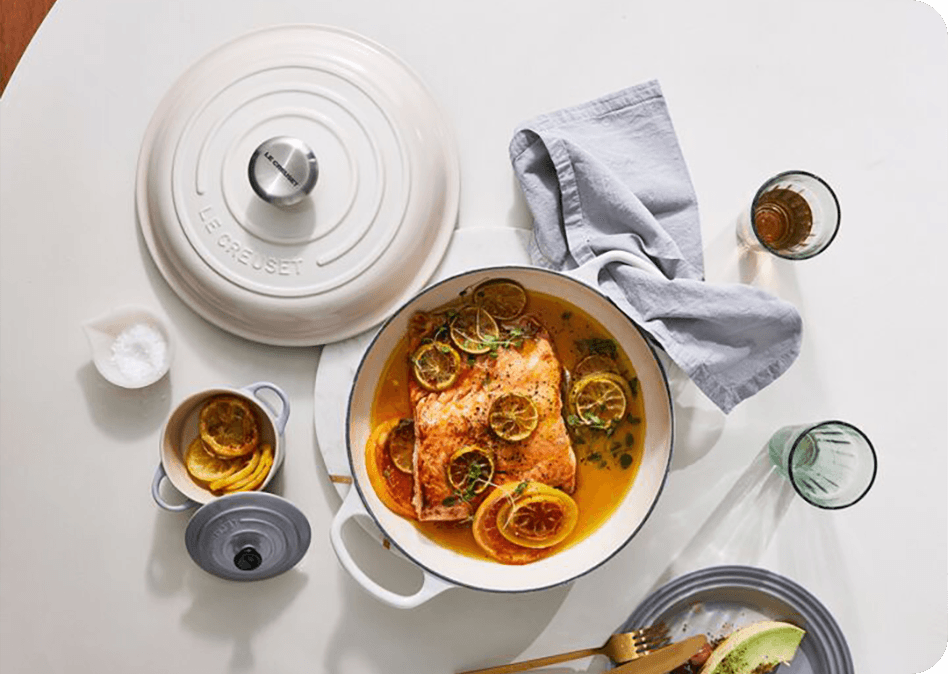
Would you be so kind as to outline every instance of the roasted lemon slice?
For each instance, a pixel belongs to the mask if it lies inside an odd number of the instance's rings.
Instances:
[[[581,423],[599,428],[608,428],[618,423],[625,415],[628,400],[627,395],[628,385],[621,377],[607,373],[595,373],[583,377],[573,385],[570,395],[570,404],[576,416]]]
[[[194,478],[202,482],[212,482],[231,475],[238,470],[240,461],[230,459],[223,459],[211,454],[207,451],[201,438],[197,436],[189,445],[185,454],[185,463],[188,473]]]
[[[564,492],[541,483],[531,482],[520,497],[505,503],[498,511],[496,516],[498,530],[509,541],[517,545],[529,548],[541,549],[551,547],[563,541],[574,529],[578,520],[578,508],[574,500]]]
[[[492,453],[488,450],[476,446],[471,445],[460,448],[452,455],[447,468],[449,482],[456,491],[472,495],[483,492],[492,480],[494,471],[494,463]]]
[[[250,455],[250,457],[240,464],[240,468],[235,472],[229,475],[214,481],[209,484],[209,488],[213,491],[221,491],[226,487],[241,481],[254,473],[259,465],[262,455],[259,447]]]
[[[495,399],[491,405],[488,415],[488,421],[491,428],[500,438],[510,441],[520,441],[530,436],[537,427],[539,415],[536,406],[530,398],[522,395],[511,393],[506,393]]]
[[[264,443],[261,448],[261,456],[256,468],[250,475],[236,482],[226,485],[222,490],[228,493],[240,491],[251,491],[259,488],[266,478],[273,464],[273,451],[270,445]]]
[[[626,378],[615,372],[600,372],[601,376],[614,382],[622,389],[628,403],[632,401],[635,396],[634,395],[629,382]]]
[[[511,482],[502,485],[489,493],[476,510],[472,526],[472,533],[479,547],[492,558],[504,564],[528,564],[541,558],[547,553],[543,549],[526,547],[511,542],[498,530],[498,511],[520,495],[530,483],[522,483]]]
[[[488,281],[475,288],[473,295],[475,304],[487,311],[491,316],[498,320],[508,320],[518,317],[524,310],[527,303],[527,295],[525,289],[519,284],[506,278],[497,280]]]
[[[454,348],[443,342],[431,342],[422,345],[415,353],[412,359],[413,371],[417,381],[425,388],[432,391],[443,391],[455,383],[460,371],[460,356]]]
[[[413,472],[414,432],[413,421],[409,419],[401,419],[391,431],[388,436],[387,443],[388,452],[392,462],[399,471],[410,474]]]
[[[596,354],[584,357],[574,368],[572,374],[577,380],[590,374],[599,373],[618,373],[618,366],[615,360],[607,356]]]
[[[461,309],[451,322],[450,333],[452,341],[464,352],[476,355],[486,353],[496,345],[500,337],[500,330],[493,317],[483,308],[475,306],[470,306]]]
[[[370,482],[377,496],[392,511],[406,518],[417,519],[412,503],[413,485],[413,477],[394,468],[391,456],[386,450],[389,435],[400,422],[398,418],[380,424],[374,429],[366,445],[366,468]]]
[[[240,398],[229,396],[219,396],[210,400],[201,410],[199,425],[200,435],[210,452],[222,458],[233,458],[249,454],[256,449],[259,438],[259,424],[249,404]]]

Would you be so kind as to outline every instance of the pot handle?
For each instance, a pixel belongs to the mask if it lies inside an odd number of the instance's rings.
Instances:
[[[351,489],[332,522],[330,533],[330,541],[338,559],[347,572],[367,591],[381,601],[395,608],[407,609],[417,607],[442,592],[455,586],[423,570],[424,580],[422,586],[414,595],[403,595],[393,592],[383,587],[370,578],[356,563],[347,549],[341,535],[342,528],[346,521],[358,515],[368,516],[357,490]]]
[[[615,262],[620,262],[644,271],[659,275],[663,275],[656,265],[648,259],[624,250],[612,250],[599,255],[575,269],[567,270],[567,274],[593,287],[598,289],[598,276],[602,269],[608,264]]]
[[[284,391],[276,385],[269,382],[258,382],[245,386],[244,390],[249,392],[271,411],[276,418],[276,426],[277,434],[282,436],[290,413],[290,405],[288,397]],[[280,411],[275,410],[271,404],[257,394],[259,391],[264,389],[272,391],[280,400],[282,404]]]
[[[181,504],[171,504],[164,500],[160,493],[160,484],[163,479],[167,478],[167,474],[162,464],[158,464],[153,481],[151,490],[153,498],[160,507],[166,510],[174,512],[182,512],[191,509],[200,505],[200,503],[188,498]]]

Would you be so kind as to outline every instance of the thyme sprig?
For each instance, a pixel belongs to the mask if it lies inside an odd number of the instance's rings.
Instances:
[[[499,349],[504,348],[514,348],[519,350],[523,345],[525,339],[533,336],[533,332],[518,326],[511,326],[500,336],[487,335],[481,336],[481,343],[489,348],[488,355],[493,358],[497,358]]]
[[[485,466],[481,463],[474,461],[468,466],[468,470],[462,483],[464,489],[455,489],[454,494],[446,498],[442,501],[442,505],[448,506],[452,506],[458,503],[458,501],[467,502],[471,501],[478,492],[478,488],[482,485],[485,487],[493,483],[489,479],[489,473],[485,470]]]
[[[470,502],[476,494],[475,491],[479,485],[492,486],[498,488],[501,486],[483,476],[482,466],[472,463],[468,470],[468,473],[465,479],[465,488],[462,490],[455,489],[453,494],[447,497],[442,501],[442,505],[449,507],[455,505],[460,502]],[[529,483],[527,480],[522,480],[514,489],[512,493],[505,496],[512,505],[525,491]]]

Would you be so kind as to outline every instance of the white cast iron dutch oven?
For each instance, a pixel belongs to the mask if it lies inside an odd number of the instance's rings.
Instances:
[[[365,589],[385,603],[402,609],[417,606],[448,588],[459,586],[494,592],[524,592],[552,587],[572,580],[596,568],[617,553],[632,538],[649,515],[663,487],[671,460],[673,436],[672,403],[665,373],[650,344],[636,325],[594,286],[602,267],[611,262],[620,262],[653,272],[655,268],[633,255],[614,250],[567,274],[530,267],[501,267],[480,269],[460,274],[429,287],[403,306],[383,325],[363,357],[350,392],[347,425],[347,449],[355,489],[350,490],[331,526],[331,542],[342,565]],[[558,297],[588,313],[606,328],[628,356],[639,379],[646,420],[643,461],[632,487],[611,517],[585,540],[545,559],[519,567],[466,557],[431,541],[409,521],[390,511],[374,493],[365,466],[365,446],[371,432],[370,419],[374,393],[387,361],[402,336],[406,334],[410,317],[416,312],[435,309],[458,297],[459,292],[492,278],[509,278],[531,290]],[[408,596],[395,593],[379,585],[360,568],[346,548],[341,532],[344,524],[352,518],[369,515],[394,547],[424,571],[424,582],[418,592]]]

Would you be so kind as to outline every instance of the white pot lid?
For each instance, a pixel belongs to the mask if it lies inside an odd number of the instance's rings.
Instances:
[[[308,346],[337,341],[364,331],[385,319],[426,284],[446,250],[457,219],[460,183],[458,157],[454,137],[429,91],[412,70],[385,48],[351,32],[327,26],[295,25],[263,29],[227,43],[194,64],[172,87],[155,112],[144,139],[138,165],[136,200],[139,222],[150,253],[166,281],[192,309],[221,328],[254,341],[275,345]]]

